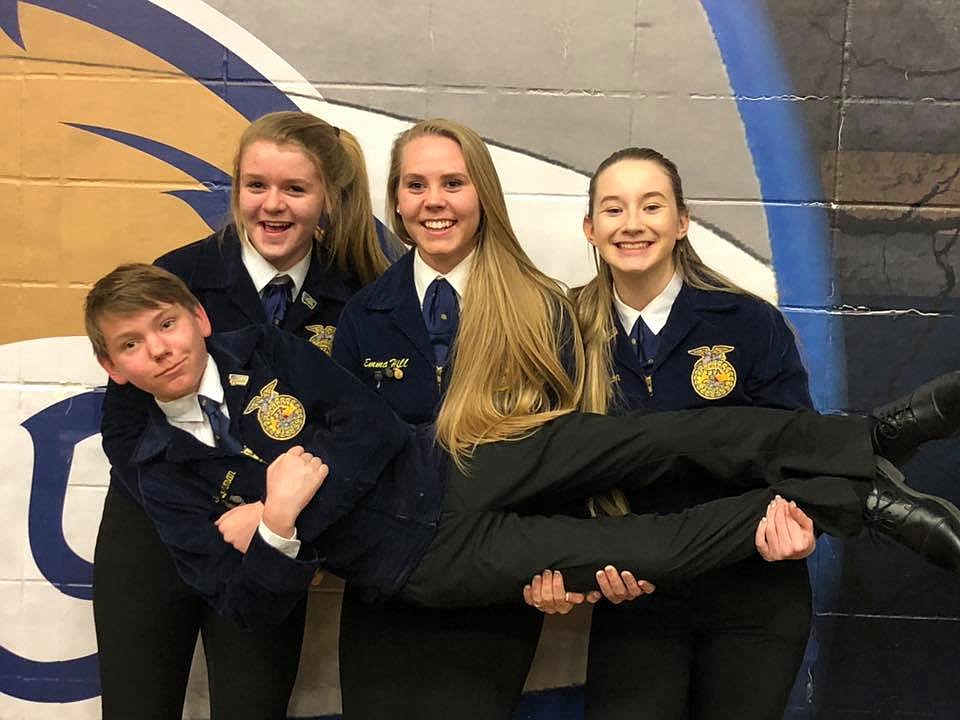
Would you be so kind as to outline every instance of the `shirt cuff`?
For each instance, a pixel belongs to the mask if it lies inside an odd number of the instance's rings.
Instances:
[[[266,543],[289,558],[294,559],[298,556],[301,543],[297,538],[296,528],[294,528],[294,533],[292,538],[285,538],[275,533],[261,520],[259,524],[258,532]]]

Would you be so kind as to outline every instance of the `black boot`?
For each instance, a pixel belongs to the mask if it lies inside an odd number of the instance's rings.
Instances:
[[[954,371],[940,376],[922,385],[909,394],[892,402],[876,408],[871,414],[876,421],[873,431],[873,442],[877,453],[898,464],[908,459],[920,445],[928,441],[950,437],[960,428],[960,371]]]
[[[903,475],[888,461],[878,457],[877,476],[873,488],[865,500],[864,515],[865,523],[868,527],[885,534],[940,567],[960,574],[960,510],[950,502],[942,498],[918,492],[905,484]]]

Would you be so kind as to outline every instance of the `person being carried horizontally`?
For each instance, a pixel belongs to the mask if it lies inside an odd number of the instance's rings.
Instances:
[[[752,408],[729,408],[609,417],[571,412],[554,415],[506,441],[477,443],[470,452],[446,453],[430,426],[408,427],[371,391],[309,343],[265,325],[212,336],[206,312],[178,278],[156,267],[136,264],[119,267],[96,283],[86,298],[85,323],[97,357],[115,383],[131,383],[155,397],[150,418],[133,455],[144,505],[185,580],[219,610],[246,627],[268,624],[282,618],[319,568],[377,593],[424,605],[451,606],[515,601],[526,579],[545,567],[560,568],[572,589],[594,589],[595,568],[610,563],[658,584],[676,583],[753,555],[759,520],[776,494],[797,503],[825,533],[853,537],[866,527],[886,534],[939,566],[960,573],[960,511],[946,500],[909,489],[894,466],[874,453],[897,455],[926,441],[951,436],[960,424],[960,372],[944,375],[867,418]],[[517,514],[514,509],[536,507],[538,496],[574,500],[618,487],[633,491],[681,473],[695,472],[744,491],[741,495],[712,501],[673,515],[583,519]],[[261,524],[244,538],[223,539],[215,521],[232,505],[263,500]],[[216,405],[199,427],[184,427],[168,420],[182,404]]]

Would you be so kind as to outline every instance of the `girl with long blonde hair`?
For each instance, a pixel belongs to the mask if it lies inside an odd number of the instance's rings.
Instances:
[[[417,123],[398,137],[392,148],[387,189],[387,213],[397,237],[413,248],[377,281],[360,292],[345,308],[333,357],[380,392],[402,417],[411,422],[436,422],[437,440],[468,473],[470,456],[478,445],[528,435],[547,421],[574,410],[580,403],[583,355],[571,305],[560,286],[536,268],[521,247],[510,223],[499,179],[485,142],[472,130],[451,120],[433,119]],[[370,608],[356,600],[359,593],[347,588],[341,626],[341,666],[344,718],[465,718],[509,720],[518,701],[539,634],[541,619],[524,607],[491,607],[462,612],[425,610],[390,601]]]

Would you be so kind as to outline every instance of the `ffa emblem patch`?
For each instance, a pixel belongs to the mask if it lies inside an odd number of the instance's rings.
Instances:
[[[278,381],[274,379],[260,390],[258,395],[251,400],[243,414],[257,413],[257,419],[264,433],[269,437],[276,440],[288,440],[296,436],[304,426],[306,417],[304,408],[301,402],[293,396],[278,393],[275,389]]]
[[[332,348],[336,327],[332,325],[309,325],[304,328],[314,334],[308,340],[324,352],[329,356],[332,352]]]
[[[693,388],[698,395],[707,400],[715,400],[727,396],[735,387],[737,379],[737,374],[733,365],[724,356],[735,349],[732,345],[716,345],[712,347],[704,346],[689,350],[688,354],[699,357],[692,368],[691,381]]]

